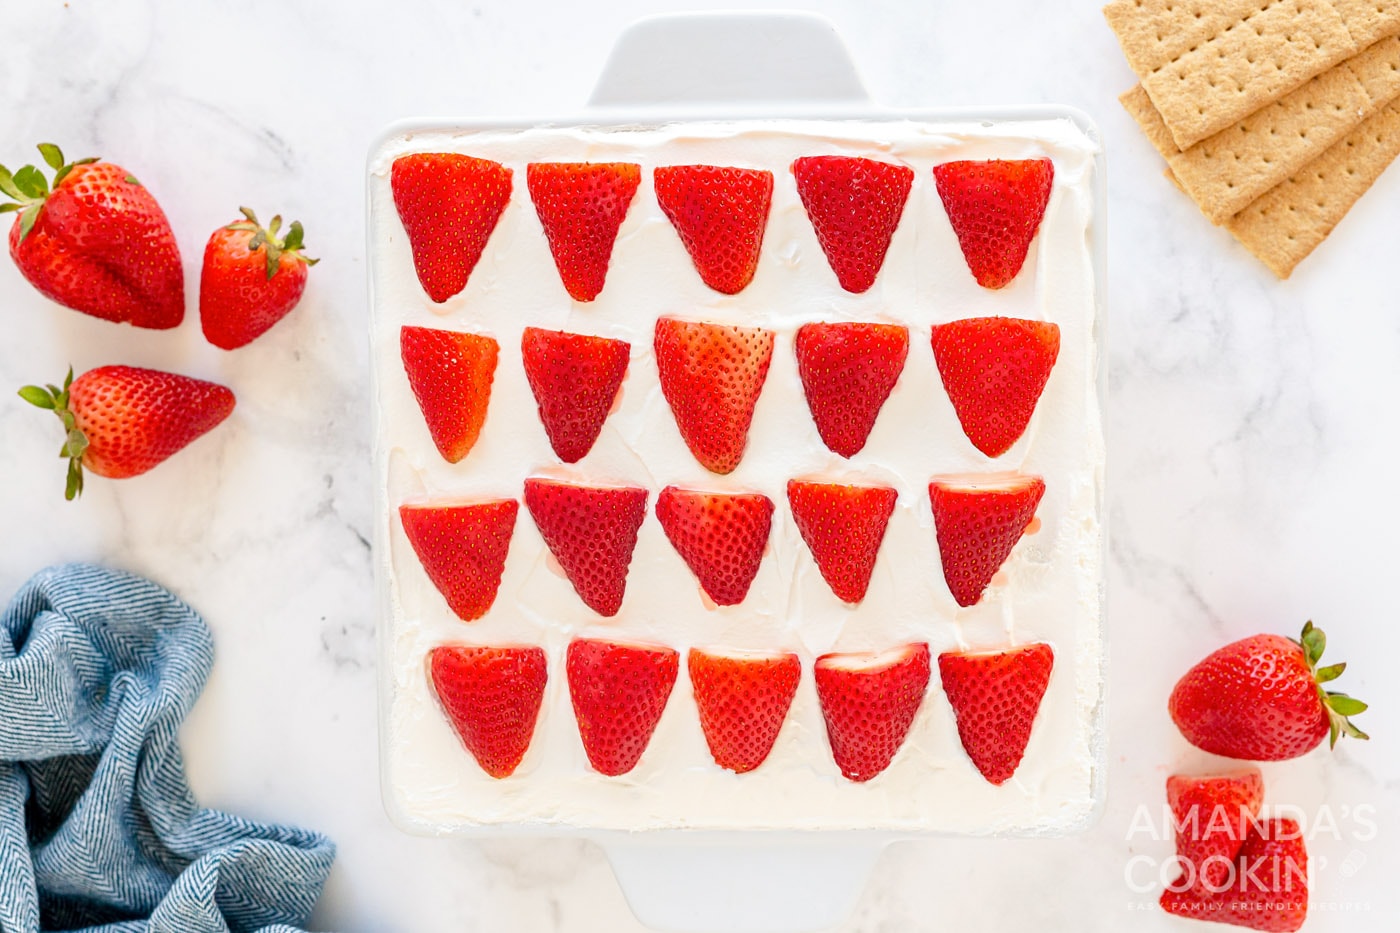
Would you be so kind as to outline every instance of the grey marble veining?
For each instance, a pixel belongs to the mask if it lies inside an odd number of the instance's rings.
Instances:
[[[216,672],[184,731],[190,776],[203,802],[263,819],[297,822],[329,832],[342,849],[316,924],[345,932],[436,930],[613,933],[638,929],[598,847],[576,840],[455,841],[412,838],[392,829],[378,804],[362,172],[369,141],[386,122],[409,116],[513,117],[568,112],[582,105],[618,30],[643,13],[732,3],[549,5],[492,2],[192,3],[175,0],[16,0],[5,5],[6,41],[0,56],[0,160],[14,168],[44,139],[124,164],[158,195],[179,236],[192,297],[205,237],[242,205],[303,220],[317,265],[303,306],[251,347],[227,354],[203,344],[194,316],[172,333],[137,332],[55,308],[0,260],[5,338],[0,344],[0,384],[16,385],[116,361],[174,369],[230,384],[240,403],[227,425],[148,476],[118,484],[94,479],[80,505],[62,502],[57,428],[46,415],[0,395],[0,584],[9,593],[32,571],[55,560],[95,559],[149,574],[203,610],[217,634]],[[932,840],[891,846],[847,930],[1184,929],[1129,885],[1170,854],[1170,843],[1138,825],[1140,806],[1159,814],[1167,773],[1209,765],[1170,726],[1164,700],[1177,675],[1221,641],[1266,629],[1292,634],[1309,617],[1328,629],[1349,690],[1376,705],[1361,721],[1377,740],[1265,768],[1270,802],[1297,805],[1317,825],[1312,931],[1381,929],[1400,903],[1391,881],[1400,867],[1400,684],[1389,669],[1400,643],[1395,605],[1400,311],[1394,257],[1400,170],[1391,170],[1290,283],[1279,283],[1169,185],[1156,155],[1114,100],[1133,80],[1093,1],[986,0],[977,4],[833,1],[808,4],[837,23],[878,102],[909,107],[1057,102],[1083,107],[1099,121],[1109,149],[1111,234],[1108,350],[1110,727],[1109,803],[1095,830],[1068,840]]]

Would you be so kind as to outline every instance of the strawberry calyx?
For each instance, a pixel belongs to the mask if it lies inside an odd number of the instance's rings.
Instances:
[[[32,229],[50,193],[57,190],[74,167],[99,161],[96,156],[67,163],[59,147],[51,143],[40,143],[37,147],[45,164],[56,171],[50,186],[41,169],[28,164],[13,173],[4,166],[0,164],[0,192],[13,200],[0,204],[0,214],[18,211],[20,222],[20,240],[24,239]]]
[[[279,238],[282,221],[281,215],[275,215],[265,228],[261,225],[252,209],[240,206],[240,212],[247,219],[227,225],[226,229],[254,233],[246,248],[251,253],[256,252],[261,248],[265,250],[267,266],[267,279],[271,280],[277,273],[282,255],[290,255],[310,266],[318,263],[319,259],[307,257],[303,252],[304,229],[299,220],[291,222],[285,235]]]
[[[53,411],[63,423],[65,431],[65,439],[58,455],[68,460],[65,498],[70,501],[82,495],[84,481],[82,461],[89,444],[88,438],[76,424],[76,417],[69,407],[70,391],[74,376],[71,365],[61,387],[50,384],[44,386],[28,385],[21,388],[18,393],[21,398],[38,408]]]
[[[1343,662],[1322,667],[1317,666],[1326,647],[1326,634],[1309,620],[1303,628],[1299,639],[1293,639],[1303,650],[1308,667],[1315,679],[1320,700],[1328,716],[1330,730],[1329,747],[1335,748],[1338,738],[1347,736],[1366,741],[1370,736],[1353,724],[1349,717],[1364,712],[1369,705],[1344,693],[1324,690],[1323,685],[1336,679],[1345,671],[1347,664]]]

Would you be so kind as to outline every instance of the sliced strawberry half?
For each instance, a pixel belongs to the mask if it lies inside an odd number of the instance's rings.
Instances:
[[[537,647],[443,645],[430,650],[428,661],[430,683],[448,720],[478,764],[492,777],[505,779],[515,771],[530,746],[547,679],[547,663],[544,651]]]
[[[398,157],[391,167],[391,187],[397,211],[407,233],[418,278],[432,301],[442,303],[463,290],[511,196],[512,171],[496,162],[452,153],[419,153]]]
[[[763,763],[773,747],[789,709],[800,679],[800,662],[795,654],[759,655],[743,652],[727,652],[694,648],[688,653],[688,668],[703,731],[713,758],[720,767],[739,773],[751,771]]]
[[[962,745],[976,768],[992,784],[1001,785],[1012,776],[1022,760],[1041,701],[1047,688],[1054,661],[1053,651],[1048,644],[1038,643],[1000,651],[972,653],[957,652],[940,654],[938,661],[943,688],[954,711]]]
[[[527,185],[566,291],[576,301],[592,301],[603,289],[617,234],[640,182],[640,166],[632,163],[530,163],[527,167]]]
[[[910,644],[881,653],[829,654],[818,657],[813,668],[816,687],[834,759],[843,775],[856,783],[870,780],[887,768],[904,742],[921,705],[930,676],[930,653],[927,644]]]
[[[865,597],[888,522],[896,503],[898,494],[894,488],[821,483],[791,480],[786,487],[794,520],[822,575],[836,596],[847,603],[858,603]]]
[[[1272,933],[1291,933],[1301,928],[1308,916],[1308,859],[1303,832],[1296,821],[1284,818],[1257,824],[1248,832],[1235,867],[1234,882],[1224,893],[1212,894],[1171,886],[1161,896],[1160,905],[1167,913],[1187,918],[1229,924]]]
[[[554,451],[564,462],[573,463],[583,458],[594,445],[611,410],[628,367],[630,344],[621,340],[526,327],[522,336],[522,353],[524,369],[538,406],[540,417]]]
[[[736,605],[743,601],[758,571],[770,531],[774,503],[763,494],[702,492],[667,486],[658,496],[656,514],[668,538],[711,599],[718,605]]]
[[[628,644],[602,640],[576,639],[567,648],[566,671],[572,702],[585,751],[594,769],[607,776],[623,775],[634,768],[645,750],[665,708],[678,672],[679,654],[671,648]]]
[[[807,323],[798,330],[795,343],[799,374],[810,410],[821,438],[829,449],[844,457],[852,457],[864,447],[880,411],[897,382],[906,361],[909,343],[908,328],[899,325],[849,322],[837,323]]]
[[[928,486],[944,576],[950,591],[959,605],[966,607],[976,604],[1031,522],[1046,488],[1041,477],[1015,473],[994,473],[935,478]]]
[[[403,326],[401,330],[401,355],[410,386],[419,404],[434,442],[443,457],[453,463],[461,461],[475,445],[486,417],[499,351],[498,343],[492,337],[414,326]]]
[[[1250,767],[1204,776],[1171,775],[1167,781],[1167,799],[1175,821],[1177,855],[1189,866],[1174,887],[1186,886],[1202,893],[1217,894],[1233,880],[1233,870],[1250,828],[1254,824],[1262,806],[1264,790],[1262,776],[1258,769]]]
[[[680,165],[657,168],[654,173],[654,184],[659,204],[676,229],[703,281],[712,288],[724,294],[737,294],[750,283],[756,270],[771,203],[773,176],[770,171],[710,165]]]
[[[737,467],[743,455],[754,410],[767,375],[773,352],[774,332],[762,329],[662,318],[656,322],[654,350],[662,392],[670,406],[683,439],[699,462],[717,475],[730,473]]]
[[[799,157],[792,165],[798,193],[810,219],[819,242],[842,288],[853,293],[864,292],[871,287],[883,263],[892,237],[898,226],[914,177],[910,167],[861,158],[837,156]]]
[[[647,492],[644,488],[583,486],[532,477],[525,482],[524,500],[546,543],[584,603],[602,615],[612,617],[619,611],[624,596],[627,576],[640,525],[645,516]]]
[[[472,621],[485,615],[493,603],[499,588],[518,510],[516,500],[493,500],[460,505],[401,505],[399,512],[404,531],[428,576],[446,600],[450,608],[464,621]]]
[[[932,347],[943,384],[968,439],[982,452],[994,458],[1004,453],[1023,435],[1058,356],[1061,332],[1055,323],[999,317],[965,319],[932,327]]]
[[[979,284],[986,288],[997,289],[1009,284],[1022,268],[1030,245],[1041,223],[1053,187],[1054,167],[1050,159],[957,161],[937,165],[933,170],[938,191],[969,268]]]

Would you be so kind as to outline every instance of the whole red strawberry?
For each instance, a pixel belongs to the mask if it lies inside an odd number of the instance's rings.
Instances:
[[[930,676],[930,653],[927,644],[912,644],[881,653],[822,655],[814,664],[815,683],[835,763],[845,777],[854,782],[867,782],[887,768],[904,742],[921,705]]]
[[[897,502],[897,492],[893,488],[809,482],[790,480],[787,487],[789,502],[795,522],[823,577],[838,598],[848,603],[858,603],[865,597],[888,522]]]
[[[532,477],[525,482],[525,503],[548,546],[583,602],[603,616],[615,616],[620,609],[624,595],[628,570],[636,543],[638,530],[645,516],[647,492],[644,488],[583,486]]]
[[[594,445],[611,410],[628,367],[630,344],[623,340],[526,327],[522,335],[522,362],[539,410],[540,417],[555,453],[564,462],[573,463],[583,458]]]
[[[538,647],[480,647],[447,644],[430,650],[428,661],[430,683],[447,718],[469,752],[492,778],[506,778],[515,771],[531,743],[547,679],[546,653]]]
[[[957,161],[937,165],[933,171],[938,191],[969,268],[980,285],[993,290],[1010,284],[1022,268],[1030,245],[1041,223],[1052,190],[1054,169],[1051,159]]]
[[[1295,820],[1284,818],[1252,823],[1231,873],[1232,883],[1224,892],[1203,892],[1180,883],[1172,885],[1161,895],[1160,904],[1166,913],[1191,919],[1229,924],[1272,933],[1292,933],[1300,928],[1306,919],[1308,907],[1308,859],[1303,832]]]
[[[146,472],[222,422],[235,409],[235,395],[224,386],[176,374],[126,366],[105,366],[86,372],[75,380],[71,368],[62,386],[24,386],[19,396],[38,407],[53,411],[63,422],[66,438],[60,455],[68,459],[66,498],[70,500],[82,494],[85,469],[107,478],[127,478]]]
[[[977,770],[992,784],[1001,785],[1013,775],[1021,761],[1030,738],[1034,721],[1051,676],[1054,655],[1048,644],[1033,644],[994,652],[953,652],[941,654],[938,661],[942,685],[955,714],[961,743]]]
[[[516,500],[490,500],[464,504],[405,504],[398,509],[404,531],[425,572],[456,615],[464,621],[473,621],[484,616],[493,604],[499,589],[518,511]]]
[[[1174,819],[1177,855],[1184,864],[1183,878],[1174,885],[1205,893],[1217,893],[1234,880],[1234,869],[1250,828],[1254,824],[1262,806],[1264,790],[1262,776],[1258,769],[1252,767],[1219,774],[1200,776],[1171,775],[1166,784],[1168,803]]]
[[[176,327],[184,316],[184,279],[179,252],[170,224],[153,196],[125,168],[90,158],[67,164],[59,148],[49,143],[38,146],[45,162],[56,171],[51,190],[41,171],[29,164],[12,174],[0,165],[0,192],[15,200],[0,205],[0,212],[18,211],[9,236],[11,256],[24,277],[45,296],[67,307],[103,319],[157,330]]]
[[[932,328],[932,349],[946,391],[967,437],[980,451],[993,458],[1005,453],[1024,433],[1057,358],[1060,344],[1060,331],[1055,323],[999,317],[963,319]]]
[[[460,462],[475,445],[486,418],[500,347],[493,337],[438,329],[406,325],[401,328],[401,357],[410,386],[418,402],[436,447],[447,462]]]
[[[632,163],[530,163],[527,167],[528,188],[565,289],[574,300],[584,302],[594,300],[603,288],[617,234],[640,182],[640,166]]]
[[[703,732],[714,761],[721,767],[740,774],[760,766],[770,753],[785,719],[800,680],[800,662],[795,654],[762,655],[745,652],[726,652],[694,648],[688,654],[688,668]]]
[[[756,270],[771,202],[773,175],[770,171],[708,165],[680,165],[657,168],[654,172],[654,184],[659,204],[676,229],[704,283],[724,294],[736,294],[749,284]]]
[[[768,497],[758,493],[726,493],[693,491],[669,485],[657,496],[656,513],[663,530],[678,553],[696,576],[703,590],[718,605],[737,605],[743,601],[758,571],[770,531],[774,505]]]
[[[1039,477],[1016,473],[937,477],[930,483],[929,490],[943,573],[947,584],[958,605],[965,607],[976,604],[1032,521],[1045,489],[1045,482]]]
[[[774,332],[762,329],[662,318],[656,322],[654,348],[660,384],[684,441],[702,466],[715,473],[727,474],[736,469],[743,455],[757,400],[767,376],[774,346]]]
[[[679,653],[669,648],[590,639],[575,639],[567,648],[566,675],[582,743],[591,765],[603,775],[619,776],[633,769],[644,752],[664,710],[678,673]]]
[[[799,157],[792,165],[797,191],[808,214],[819,242],[842,288],[853,293],[864,292],[871,287],[883,263],[892,237],[898,226],[914,177],[910,167],[861,158],[838,156]]]
[[[309,266],[319,261],[303,255],[304,229],[298,220],[291,223],[285,236],[280,238],[281,216],[274,216],[267,228],[262,228],[251,208],[240,209],[246,219],[223,227],[211,234],[204,254],[200,287],[201,326],[208,342],[228,351],[252,342],[289,313],[299,301],[305,289]]]
[[[1250,760],[1284,760],[1301,756],[1319,745],[1329,734],[1332,747],[1342,734],[1361,739],[1369,738],[1347,718],[1365,711],[1366,704],[1344,694],[1325,691],[1322,685],[1336,679],[1345,669],[1345,663],[1317,667],[1326,645],[1325,633],[1308,622],[1298,641],[1271,634],[1256,635],[1224,646],[1191,668],[1176,684],[1168,701],[1171,717],[1187,740],[1205,751],[1227,757]]]
[[[397,158],[391,167],[391,185],[395,205],[408,237],[418,278],[428,296],[435,302],[444,302],[464,289],[511,197],[513,172],[499,163],[453,153],[416,153]]]
[[[909,341],[908,328],[899,325],[849,322],[835,323],[806,323],[797,332],[795,345],[799,374],[810,411],[822,439],[829,449],[844,457],[852,457],[864,447],[878,415],[902,372],[907,356]]]

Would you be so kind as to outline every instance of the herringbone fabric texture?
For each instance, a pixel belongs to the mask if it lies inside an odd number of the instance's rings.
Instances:
[[[325,837],[299,829],[258,824],[197,806],[185,777],[176,731],[205,684],[213,659],[212,635],[197,613],[159,585],[133,575],[92,566],[68,565],[41,571],[20,590],[0,620],[0,933],[77,930],[117,933],[288,933],[306,922],[330,869],[335,849]]]

